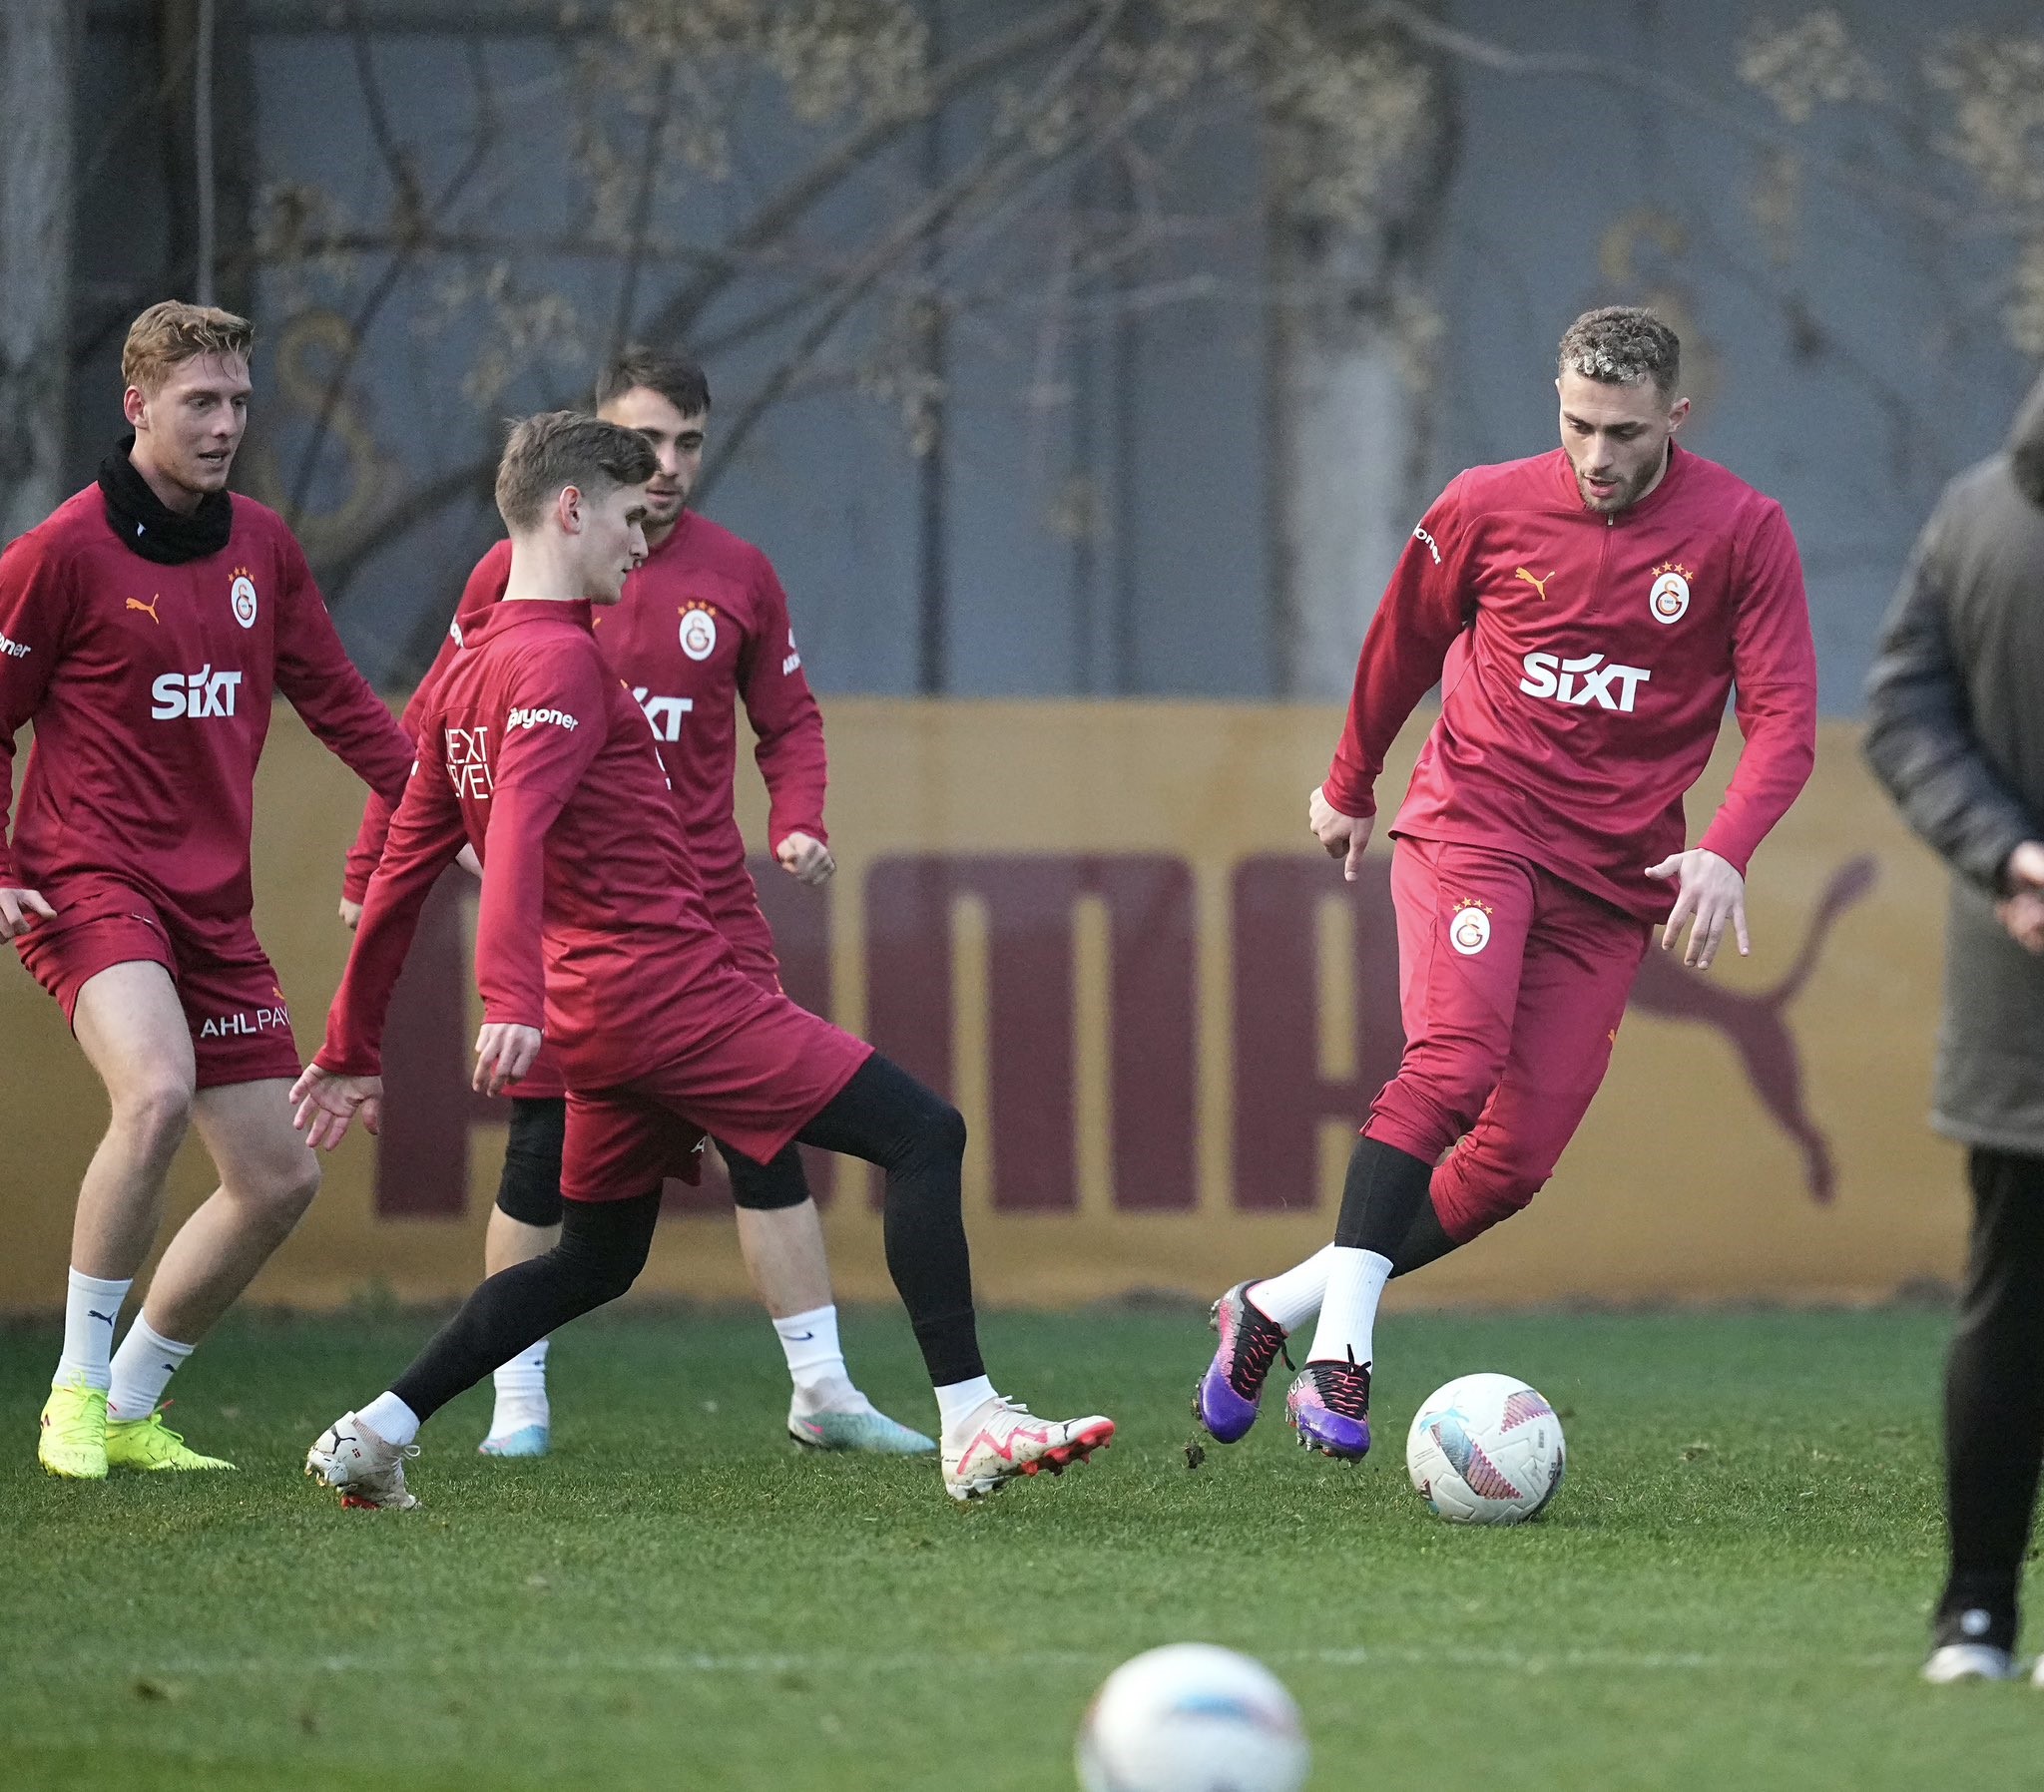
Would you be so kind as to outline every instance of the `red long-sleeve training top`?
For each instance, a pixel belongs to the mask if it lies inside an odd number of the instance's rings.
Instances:
[[[195,932],[250,916],[253,784],[276,692],[284,694],[319,739],[375,789],[395,801],[412,762],[410,742],[346,657],[296,540],[274,511],[237,494],[228,545],[215,554],[175,567],[147,561],[127,548],[107,521],[102,492],[94,485],[77,494],[0,555],[0,836],[4,836],[16,730],[32,719],[36,728],[11,847],[0,843],[0,884],[49,890],[78,874],[112,874],[142,892],[172,921]]]
[[[1328,803],[1351,817],[1375,814],[1374,783],[1392,739],[1423,694],[1439,680],[1443,708],[1422,749],[1393,832],[1517,853],[1643,920],[1666,916],[1674,891],[1643,872],[1685,846],[1684,794],[1708,762],[1731,690],[1745,743],[1729,792],[1699,843],[1745,872],[1754,850],[1798,794],[1814,763],[1817,674],[1796,545],[1779,505],[1713,462],[1673,447],[1665,477],[1645,499],[1609,518],[1583,505],[1565,451],[1463,472],[1435,502],[1408,542],[1363,643],[1345,730],[1323,788]]]
[[[570,1087],[600,1089],[626,1083],[673,1059],[701,1036],[701,1008],[684,1034],[672,996],[724,963],[735,991],[754,999],[713,922],[672,811],[672,795],[645,714],[596,648],[588,603],[519,602],[489,606],[468,628],[419,714],[417,762],[391,823],[317,1062],[328,1070],[364,1075],[377,1073],[387,1002],[427,893],[466,839],[485,864],[477,928],[476,971],[487,1022],[541,1027]]]
[[[756,757],[768,791],[768,849],[796,830],[826,841],[823,817],[827,770],[822,718],[794,646],[784,593],[765,553],[706,518],[687,512],[627,583],[619,606],[595,611],[596,637],[606,660],[647,711],[673,788],[687,844],[715,914],[730,900],[750,909],[755,900],[734,807],[740,699],[757,737]],[[491,547],[468,578],[450,635],[406,711],[405,727],[416,735],[415,714],[471,625],[502,598],[510,571],[509,541]],[[371,798],[346,866],[343,894],[359,903],[382,848],[389,807]]]

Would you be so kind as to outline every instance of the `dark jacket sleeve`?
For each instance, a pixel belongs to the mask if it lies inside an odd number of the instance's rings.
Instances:
[[[1987,756],[1974,731],[1963,671],[1954,660],[1938,547],[1939,517],[1934,515],[1918,542],[1883,630],[1867,692],[1867,726],[1862,747],[1868,762],[1914,831],[1964,876],[1984,890],[2000,894],[2007,860],[2016,846],[2041,831]]]

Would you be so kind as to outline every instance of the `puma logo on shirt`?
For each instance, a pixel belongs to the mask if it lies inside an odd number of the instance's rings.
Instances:
[[[1544,585],[1554,577],[1554,571],[1543,577],[1536,577],[1523,567],[1516,568],[1515,579],[1533,586],[1544,602],[1546,597]]]
[[[154,594],[148,605],[132,598],[126,600],[125,610],[141,612],[150,616],[153,623],[160,625],[160,619],[157,613],[157,606],[160,601],[160,594]]]

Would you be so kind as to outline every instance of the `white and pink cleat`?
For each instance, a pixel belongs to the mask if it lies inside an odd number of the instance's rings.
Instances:
[[[963,1503],[991,1495],[1015,1478],[1047,1472],[1056,1476],[1110,1443],[1116,1430],[1112,1420],[1098,1415],[1067,1421],[1046,1420],[1031,1415],[1025,1406],[998,1396],[977,1408],[955,1434],[947,1432],[941,1449],[944,1487],[951,1499]]]

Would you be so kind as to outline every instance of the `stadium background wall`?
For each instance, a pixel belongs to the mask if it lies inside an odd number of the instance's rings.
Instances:
[[[1328,709],[1166,702],[909,702],[838,698],[829,705],[836,881],[820,896],[769,870],[762,879],[794,995],[876,1042],[957,1100],[973,1127],[966,1188],[978,1282],[987,1304],[1053,1305],[1156,1289],[1207,1293],[1324,1243],[1352,1130],[1399,1047],[1385,861],[1352,893],[1303,839],[1303,798],[1339,722]],[[1754,958],[1727,957],[1708,980],[1653,960],[1630,1009],[1607,1086],[1545,1194],[1507,1227],[1395,1293],[1399,1304],[1873,1298],[1957,1273],[1964,1223],[1954,1151],[1923,1126],[1941,958],[1942,871],[1900,828],[1859,764],[1853,725],[1826,723],[1813,784],[1754,866]],[[254,1289],[264,1302],[327,1308],[377,1289],[404,1300],[449,1298],[471,1286],[503,1144],[501,1110],[467,1094],[472,894],[458,872],[438,892],[392,1016],[389,1113],[382,1140],[354,1137],[332,1159],[313,1211]],[[104,1122],[103,1097],[52,1005],[16,965],[0,967],[0,1087],[6,1090],[0,1311],[47,1310],[61,1299],[73,1190]],[[359,811],[359,786],[280,708],[257,790],[257,923],[292,1003],[300,1050],[312,1050],[347,947],[334,913],[340,856]],[[721,1299],[747,1291],[725,1194],[716,1185],[675,1190],[642,1290]],[[888,1298],[872,1183],[862,1165],[815,1160],[840,1297]],[[174,1171],[173,1212],[189,1211],[211,1184],[196,1141]],[[1737,753],[1730,729],[1691,812],[1706,813]],[[1402,738],[1383,787],[1402,789],[1424,720]],[[760,791],[743,779],[748,838],[762,838]]]

